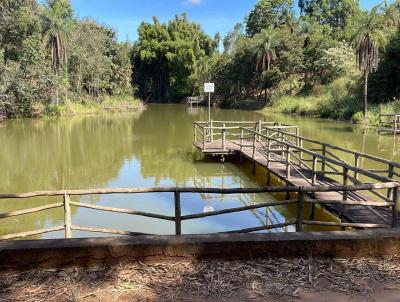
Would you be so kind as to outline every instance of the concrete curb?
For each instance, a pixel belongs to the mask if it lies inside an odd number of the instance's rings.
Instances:
[[[106,238],[70,239],[41,240],[29,241],[6,241],[0,242],[0,268],[9,268],[61,267],[71,265],[78,265],[85,266],[101,264],[111,264],[126,261],[165,261],[185,259],[228,259],[264,257],[307,257],[311,255],[315,257],[337,257],[341,258],[360,257],[392,257],[398,255],[400,250],[400,229],[389,229],[325,232],[283,233],[263,234],[218,234],[202,235],[158,236],[118,237]]]

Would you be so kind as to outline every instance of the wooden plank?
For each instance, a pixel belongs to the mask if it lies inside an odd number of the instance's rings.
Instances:
[[[232,231],[224,232],[220,232],[224,234],[231,233],[247,233],[265,230],[275,229],[278,228],[282,228],[287,226],[294,225],[295,223],[294,221],[290,221],[288,222],[270,225],[255,227]]]
[[[363,223],[338,223],[334,222],[316,221],[311,221],[305,220],[304,219],[303,224],[308,225],[331,226],[344,227],[363,228],[386,228],[390,226],[388,225],[383,224]]]
[[[182,220],[189,220],[207,217],[225,214],[227,214],[256,209],[268,207],[279,206],[284,205],[295,204],[297,200],[283,200],[285,201],[280,201],[263,203],[240,207],[221,210],[205,213],[194,214],[186,215],[181,217]]]
[[[63,203],[61,202],[59,203],[51,204],[33,208],[21,210],[5,213],[0,213],[0,219],[18,216],[28,214],[35,213],[51,209],[63,207]]]
[[[4,235],[0,236],[0,240],[7,240],[12,239],[23,238],[31,236],[43,234],[53,232],[64,230],[64,226],[60,226],[56,227],[41,229],[30,231],[17,233]]]
[[[110,212],[140,216],[159,219],[164,220],[171,221],[175,221],[175,217],[169,216],[158,214],[150,213],[139,211],[128,209],[119,208],[111,207],[96,205],[82,203],[78,202],[70,201],[70,204],[77,207],[81,207],[91,209]]]
[[[105,228],[88,227],[76,225],[72,225],[71,228],[73,230],[102,233],[120,235],[129,236],[148,235],[152,235],[150,234],[141,233],[128,231],[117,230]]]

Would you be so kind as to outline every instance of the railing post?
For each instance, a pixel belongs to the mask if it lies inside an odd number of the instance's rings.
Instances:
[[[343,186],[346,188],[348,184],[348,169],[347,167],[343,167]],[[343,201],[347,201],[348,197],[348,192],[349,191],[345,190],[343,192]],[[347,205],[343,205],[344,212],[347,213]]]
[[[296,139],[297,143],[296,141],[297,147],[300,147],[300,137],[299,139],[300,132],[300,128],[298,127],[296,127],[296,133],[297,141]]]
[[[243,128],[239,128],[241,129],[240,136],[240,162],[242,165],[244,161],[243,160],[243,150],[244,134],[244,130]]]
[[[259,133],[258,138],[258,140],[261,141],[261,136],[260,136],[262,133],[262,120],[259,120],[258,123],[258,135]]]
[[[398,225],[398,218],[399,200],[399,188],[397,185],[394,189],[393,187],[393,203],[392,212],[393,210],[392,219],[392,227],[397,227]]]
[[[298,192],[297,211],[296,230],[296,232],[300,232],[302,231],[303,223],[303,216],[304,198],[304,190],[301,186]]]
[[[312,185],[315,185],[316,184],[317,176],[317,172],[318,158],[314,155],[313,154],[312,167]]]
[[[222,149],[225,150],[226,133],[225,124],[223,124],[222,135]]]
[[[290,147],[291,146],[286,146],[286,178],[289,180],[291,176],[290,161],[291,163]]]
[[[181,235],[181,208],[180,197],[180,193],[177,189],[174,193],[175,212],[175,234],[177,235]]]
[[[204,127],[202,128],[203,132],[203,141],[202,139],[203,147],[203,152],[206,148],[206,144],[207,134],[208,129],[207,128],[209,127]]]
[[[70,198],[68,194],[64,193],[64,218],[65,234],[65,238],[70,239],[68,238],[72,238],[71,225],[71,217]]]
[[[360,156],[357,154],[355,154],[354,163],[356,168],[359,168],[360,166]],[[354,177],[357,181],[358,177],[358,172],[356,171],[354,171]]]
[[[303,144],[303,140],[301,137],[299,141],[300,146],[299,147],[301,148],[299,156],[300,158],[299,162],[300,168],[302,167],[303,155],[303,150],[302,152]]]
[[[253,138],[253,151],[252,155],[253,163],[253,174],[256,174],[256,163],[255,159],[256,145],[256,133],[254,133]]]
[[[393,165],[389,165],[388,174],[388,178],[391,179],[393,178],[394,174],[394,167]],[[387,191],[387,197],[390,198],[391,196],[391,194],[393,190],[389,188]]]
[[[212,143],[214,139],[214,136],[213,138],[214,134],[213,126],[213,122],[211,119],[210,124],[210,143]]]
[[[326,164],[325,165],[326,150],[326,146],[324,143],[322,146],[322,153],[323,157],[321,165],[321,168],[322,172],[325,172]]]

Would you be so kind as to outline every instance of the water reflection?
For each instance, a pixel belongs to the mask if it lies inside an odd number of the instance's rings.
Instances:
[[[64,118],[57,120],[13,120],[0,123],[0,192],[24,192],[36,190],[77,189],[112,187],[192,186],[203,187],[254,187],[266,182],[234,162],[221,163],[204,157],[192,148],[193,120],[207,120],[207,110],[202,107],[189,107],[177,105],[152,105],[145,111]],[[399,137],[377,135],[371,132],[361,132],[358,127],[349,124],[271,114],[264,116],[259,113],[246,111],[213,109],[212,115],[214,120],[270,120],[300,125],[302,134],[348,148],[366,152],[393,160],[399,161]],[[280,223],[293,217],[293,211],[287,207],[276,207],[268,210],[264,209],[207,218],[183,223],[183,233],[200,233],[231,230],[258,226],[268,223]],[[170,234],[174,232],[174,224],[140,217],[73,208],[73,223],[86,226],[93,226],[160,234]],[[183,214],[199,213],[213,209],[217,210],[275,200],[273,196],[265,194],[244,194],[224,196],[212,194],[182,194]],[[169,194],[140,194],[136,195],[117,195],[84,197],[77,201],[160,213],[173,215],[173,197]],[[59,225],[63,222],[63,210],[57,209],[40,213],[6,219],[1,222],[0,234],[11,233]],[[37,198],[26,200],[0,200],[0,213],[56,202],[58,198]],[[43,238],[60,237],[62,233],[44,235]],[[88,236],[83,232],[75,232],[74,236]]]

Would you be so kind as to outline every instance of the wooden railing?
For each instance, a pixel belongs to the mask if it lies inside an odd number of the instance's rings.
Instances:
[[[195,135],[195,141],[200,139],[203,151],[207,151],[208,146],[225,151],[227,143],[231,143],[230,148],[253,159],[255,169],[256,156],[265,158],[269,168],[272,163],[278,162],[286,166],[286,179],[290,180],[294,170],[310,185],[316,185],[333,184],[326,181],[325,176],[330,175],[340,184],[345,187],[351,184],[360,185],[373,183],[398,181],[400,176],[400,164],[395,162],[360,152],[350,150],[340,147],[310,139],[299,135],[299,131],[297,126],[286,125],[274,123],[246,122],[245,126],[227,126],[224,122],[222,127],[196,122],[195,129],[204,135],[200,137]],[[369,190],[369,194],[379,201],[385,203],[390,202],[393,192],[392,188],[388,188],[386,193],[373,189]],[[221,143],[212,144],[216,131],[221,133]],[[348,200],[350,193],[342,191],[343,201]],[[361,167],[361,161],[367,161],[371,167],[365,164]],[[343,158],[351,158],[354,164],[348,162]],[[377,165],[382,165],[379,169],[373,167]],[[232,135],[234,140],[229,139]],[[303,146],[307,144],[307,149]]]
[[[334,226],[338,227],[365,228],[398,227],[398,221],[399,183],[395,182],[382,183],[347,186],[304,186],[300,187],[290,186],[286,187],[242,188],[225,189],[219,188],[164,188],[110,189],[76,190],[58,191],[47,191],[16,194],[0,194],[0,199],[26,199],[45,196],[62,197],[64,201],[38,207],[0,214],[0,220],[7,218],[45,211],[52,209],[62,208],[64,212],[64,225],[43,229],[4,235],[0,236],[0,240],[9,240],[64,230],[66,238],[72,238],[72,231],[85,231],[130,236],[144,235],[144,233],[133,231],[126,231],[77,225],[72,222],[71,207],[79,207],[102,211],[140,216],[169,221],[175,223],[175,235],[182,235],[182,221],[197,219],[264,208],[286,205],[296,205],[296,219],[279,223],[265,225],[230,231],[227,233],[246,233],[281,228],[294,225],[297,232],[302,231],[304,225]],[[318,200],[318,203],[386,207],[392,208],[392,220],[390,224],[352,223],[304,220],[304,208],[306,204],[315,204],[315,200],[308,198],[308,195],[317,192],[334,192],[343,191],[348,193],[375,189],[389,189],[393,191],[392,200],[385,202],[371,202],[344,200]],[[204,213],[182,215],[181,199],[182,193],[244,194],[282,193],[285,192],[294,197],[286,200],[266,202]],[[124,194],[157,193],[173,193],[174,211],[174,216],[165,215],[120,208],[109,207],[72,201],[71,197],[80,196],[114,194]]]
[[[299,135],[299,127],[297,126],[273,122],[264,122],[260,120],[256,122],[252,121],[216,121],[212,120],[208,122],[199,122],[201,121],[194,122],[194,143],[202,144],[203,150],[207,150],[207,143],[220,139],[222,140],[222,149],[225,149],[228,142],[238,145],[238,141],[240,138],[240,146],[243,146],[243,141],[254,138],[252,134],[248,135],[244,135],[244,130],[254,130],[261,134],[263,129],[267,127],[271,129],[277,129],[284,130],[289,133],[293,133]]]
[[[383,132],[387,132],[397,134],[395,133],[400,133],[400,114],[380,114],[379,117],[379,133]]]

